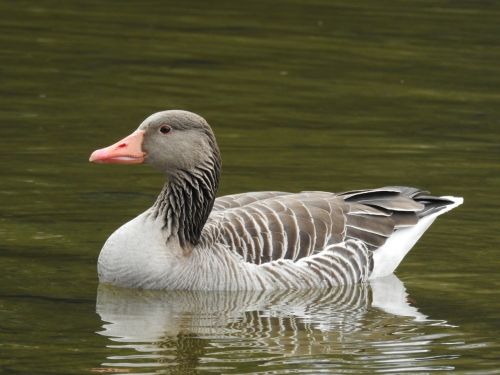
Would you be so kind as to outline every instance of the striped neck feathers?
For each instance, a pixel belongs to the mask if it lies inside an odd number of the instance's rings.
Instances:
[[[168,176],[167,181],[153,206],[155,218],[160,216],[164,219],[163,229],[168,240],[176,236],[182,248],[189,251],[199,243],[203,228],[213,207],[219,181],[221,165],[219,152],[216,147],[212,154],[205,163],[191,170],[178,170]]]

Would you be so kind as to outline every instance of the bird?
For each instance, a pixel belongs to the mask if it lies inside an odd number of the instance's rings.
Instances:
[[[153,205],[144,212],[120,227],[106,240],[99,255],[97,268],[100,283],[136,289],[183,290],[244,290],[309,289],[361,283],[392,274],[408,252],[437,217],[463,203],[463,197],[433,196],[429,192],[411,187],[395,186],[339,192],[307,191],[295,193],[280,191],[262,191],[241,193],[216,197],[221,171],[221,155],[213,130],[203,117],[185,110],[167,110],[155,113],[146,118],[133,133],[112,145],[95,151],[90,156],[89,162],[113,164],[149,164],[165,175],[165,183]]]

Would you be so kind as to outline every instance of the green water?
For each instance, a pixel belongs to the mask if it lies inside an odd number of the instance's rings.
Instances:
[[[162,374],[219,373],[431,373],[435,371],[482,374],[500,373],[500,258],[499,254],[500,162],[500,3],[492,1],[322,1],[185,2],[9,1],[0,1],[0,372],[7,374],[155,373]],[[89,153],[128,134],[150,113],[169,108],[184,108],[202,114],[215,129],[224,160],[220,194],[259,190],[343,190],[396,184],[424,187],[436,194],[464,196],[466,204],[438,220],[404,261],[391,285],[407,290],[409,304],[404,312],[380,306],[374,284],[324,292],[262,294],[248,293],[143,293],[98,287],[95,265],[101,245],[113,230],[151,205],[163,180],[146,166],[89,165]]]

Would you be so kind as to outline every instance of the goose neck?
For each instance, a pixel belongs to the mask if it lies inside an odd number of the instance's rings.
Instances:
[[[167,241],[173,238],[177,238],[181,247],[187,250],[191,249],[199,243],[203,227],[207,220],[213,206],[218,185],[220,170],[220,164],[196,168],[190,171],[178,171],[174,174],[167,176],[167,180],[153,207],[155,217],[160,217],[164,220],[162,230],[166,233]]]

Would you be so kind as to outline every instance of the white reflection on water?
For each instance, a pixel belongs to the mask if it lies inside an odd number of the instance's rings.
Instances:
[[[109,356],[95,372],[110,371],[128,373],[187,373],[195,371],[222,373],[293,373],[341,372],[354,373],[452,370],[452,360],[458,356],[448,350],[458,344],[453,327],[442,321],[432,321],[408,303],[404,284],[394,275],[363,285],[346,286],[327,290],[284,291],[265,292],[245,291],[235,292],[143,291],[125,290],[102,285],[98,288],[97,311],[104,323],[100,334],[109,338]]]

